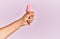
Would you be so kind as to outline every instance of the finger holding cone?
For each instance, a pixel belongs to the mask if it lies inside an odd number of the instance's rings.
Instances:
[[[22,17],[23,21],[23,25],[30,25],[30,23],[32,23],[34,19],[34,12],[30,4],[28,4],[26,8],[26,12],[24,16]]]
[[[28,17],[27,22],[29,26],[31,22],[32,24],[34,17],[34,13],[33,9],[30,4],[28,4],[26,9],[26,13]]]

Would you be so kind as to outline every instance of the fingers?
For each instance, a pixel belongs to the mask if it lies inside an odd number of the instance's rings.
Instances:
[[[30,16],[27,21],[27,22],[29,26],[31,22],[32,24],[32,18]]]
[[[22,24],[25,25],[29,25],[33,22],[34,18],[34,12],[27,12],[22,18],[24,23]]]
[[[34,17],[34,12],[27,12],[25,15],[26,18],[33,17]]]
[[[27,19],[28,20],[26,20],[28,24],[29,26],[31,22],[32,23],[34,19],[34,14],[33,13],[29,13],[26,15]]]

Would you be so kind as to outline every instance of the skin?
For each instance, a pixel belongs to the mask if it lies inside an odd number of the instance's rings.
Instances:
[[[5,26],[5,27],[0,28],[0,39],[6,39],[8,37],[17,30],[22,27],[26,25],[30,25],[31,22],[32,24],[34,17],[34,12],[32,11],[30,11],[26,13],[25,12],[24,16],[23,16],[14,22],[10,24]]]

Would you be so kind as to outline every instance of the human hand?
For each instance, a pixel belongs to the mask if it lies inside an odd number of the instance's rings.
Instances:
[[[31,9],[31,5],[27,5],[26,12],[26,13],[22,18],[22,25],[30,25],[30,23],[32,23],[34,19],[34,12],[32,8]]]

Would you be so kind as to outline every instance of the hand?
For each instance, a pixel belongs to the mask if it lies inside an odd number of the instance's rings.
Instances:
[[[27,12],[22,18],[22,25],[30,25],[30,23],[32,23],[34,19],[34,12]]]

